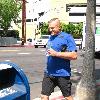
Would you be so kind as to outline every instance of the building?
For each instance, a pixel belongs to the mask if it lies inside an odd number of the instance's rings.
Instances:
[[[86,12],[87,0],[27,0],[26,7],[26,39],[31,38],[35,38],[35,34],[38,33],[39,29],[38,31],[39,26],[39,22],[46,22],[50,19],[54,17],[56,17],[60,18],[62,22],[67,23],[71,22],[72,23],[77,23],[85,21],[86,17]],[[97,8],[96,9],[97,12],[96,17],[98,21],[100,19],[99,15],[100,17],[100,0],[96,0],[97,4]],[[19,23],[20,28],[19,28],[15,26],[14,28],[18,29],[20,32],[20,38],[22,33],[21,29],[22,23]],[[20,12],[20,17],[22,16]]]

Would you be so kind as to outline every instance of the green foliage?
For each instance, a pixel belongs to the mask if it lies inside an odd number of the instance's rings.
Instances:
[[[75,38],[82,38],[82,32],[83,24],[82,23],[76,24],[75,25],[71,23],[69,24],[61,23],[61,30],[70,34],[73,34],[71,35]],[[48,29],[48,24],[47,23],[43,23],[43,24],[40,28],[42,36],[43,35],[48,35],[49,34]]]
[[[82,22],[80,23],[75,26],[75,30],[73,36],[74,34],[74,38],[82,38],[82,34],[83,28],[82,30],[83,26],[83,23]]]
[[[48,24],[44,22],[40,28],[42,36],[43,35],[49,35],[48,28]]]
[[[66,32],[67,28],[65,23],[61,23],[61,27],[60,25],[62,31]]]
[[[17,3],[16,0],[0,0],[0,26],[4,31],[4,35],[5,37],[7,30],[8,32],[9,27],[11,27],[11,22],[17,19],[18,16],[21,9],[21,5],[18,1]]]
[[[73,35],[73,34],[75,30],[75,25],[71,24],[69,24],[65,25],[67,24],[62,24],[62,32],[63,31],[69,33]],[[63,26],[64,25],[64,28]]]
[[[7,33],[7,37],[11,37],[18,38],[19,36],[19,31],[17,30],[9,30]]]
[[[17,30],[8,30],[5,35],[5,36],[4,35],[4,31],[2,30],[0,30],[0,35],[1,37],[10,37],[19,38],[19,31]]]

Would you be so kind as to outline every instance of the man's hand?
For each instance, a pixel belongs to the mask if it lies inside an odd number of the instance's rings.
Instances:
[[[48,54],[51,56],[56,56],[57,55],[57,51],[55,51],[55,50],[51,48],[47,50]]]
[[[58,52],[51,48],[49,49],[47,50],[49,51],[47,51],[50,56],[53,56],[65,59],[74,60],[78,59],[77,58],[77,52]]]

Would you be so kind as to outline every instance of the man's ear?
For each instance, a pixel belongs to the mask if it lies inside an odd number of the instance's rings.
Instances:
[[[48,28],[48,32],[49,36],[51,33]]]
[[[61,27],[59,29],[61,32]]]
[[[62,25],[60,24],[59,30],[62,30]]]

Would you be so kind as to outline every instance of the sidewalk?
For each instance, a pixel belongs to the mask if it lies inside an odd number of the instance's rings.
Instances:
[[[78,72],[80,71],[72,70],[72,77],[71,75],[72,86],[71,91],[72,89],[71,93],[72,92],[73,99],[76,100],[75,97],[74,97],[77,84],[81,77],[81,74]],[[61,91],[60,90],[59,88],[57,91],[53,92],[50,96],[50,100],[65,100],[63,96]],[[41,100],[39,96],[38,98],[32,99],[35,100]]]
[[[58,92],[53,92],[50,96],[50,100],[61,100],[65,98],[63,97],[61,91],[56,91]],[[42,100],[39,98],[34,98],[36,99],[32,99],[35,100]]]
[[[65,100],[62,94],[62,93],[59,88],[55,89],[55,92],[52,93],[49,98],[51,99],[49,100]],[[75,95],[76,85],[77,87],[76,83],[72,83],[72,95],[74,100],[76,100],[74,96]],[[79,78],[75,77],[72,79],[74,82],[78,80],[78,79]],[[38,98],[31,99],[34,100],[41,100],[40,97],[36,97]]]
[[[50,96],[50,100],[65,100],[61,92],[62,91],[56,91],[58,92],[53,92]],[[36,99],[32,99],[35,100],[42,100],[39,98],[34,98]],[[73,98],[75,100],[74,95]]]
[[[57,92],[53,92],[50,96],[50,100],[65,100],[63,96],[61,91],[59,89]],[[77,100],[77,98],[75,96],[75,92],[77,84],[76,86],[74,82],[73,84],[75,85],[72,85],[72,92],[73,100]],[[96,84],[97,90],[96,88],[97,92],[98,93],[100,93],[100,79],[98,80],[96,80]],[[97,98],[99,98],[95,100],[100,100],[100,95],[99,94],[96,95],[98,95]],[[39,98],[32,99],[35,100],[41,100],[39,96]],[[76,81],[76,80],[74,76],[74,81]],[[77,79],[78,79],[78,78],[77,77]]]

